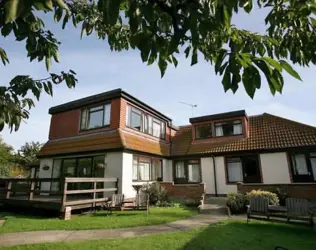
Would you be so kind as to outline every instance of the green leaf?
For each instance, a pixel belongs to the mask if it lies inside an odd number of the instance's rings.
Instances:
[[[59,64],[59,58],[60,60],[59,55],[58,51],[57,50],[54,54],[53,52],[53,57],[56,63],[57,61]]]
[[[194,46],[191,60],[191,66],[195,65],[198,61],[198,57],[197,48],[195,47]]]
[[[238,84],[241,80],[240,74],[238,72],[237,74],[233,74],[232,80],[231,83],[231,88],[233,92],[233,93],[237,93],[236,92],[238,88]]]
[[[18,18],[20,14],[23,10],[24,9],[23,0],[6,0],[4,4],[4,12],[5,20],[4,18],[5,24],[14,21]]]
[[[49,91],[49,93],[52,97],[53,95],[52,84],[49,80],[47,83],[47,84]]]
[[[172,54],[172,60],[174,64],[175,67],[177,67],[178,63],[178,61]]]
[[[222,63],[225,58],[227,54],[226,50],[222,49],[221,49],[216,59],[215,68],[216,75],[219,72],[222,65]]]
[[[47,56],[45,58],[45,63],[47,71],[49,71],[49,70],[51,66],[51,58]]]
[[[43,0],[45,6],[48,10],[52,11],[53,9],[53,5],[52,0]]]
[[[231,12],[230,14],[226,6],[224,4],[223,8],[223,12],[224,22],[227,29],[231,28],[230,27],[231,21]]]
[[[54,20],[55,22],[59,22],[61,20],[63,13],[63,9],[61,8],[57,8],[54,15]]]
[[[301,81],[302,81],[301,77],[299,75],[286,61],[282,60],[279,61],[283,69],[285,70],[291,75],[297,79]]]
[[[186,58],[188,58],[191,48],[191,46],[188,46],[185,50],[184,52],[186,56]]]
[[[8,62],[9,64],[9,60],[5,51],[1,48],[0,49],[0,56],[3,64],[6,65]]]
[[[224,74],[222,81],[222,84],[224,88],[225,93],[226,92],[230,89],[231,85],[231,78],[230,71],[229,67],[227,67]]]
[[[263,57],[262,59],[264,60],[272,66],[279,71],[282,71],[282,67],[281,67],[280,63],[279,63],[273,59],[269,57]]]
[[[65,9],[69,11],[68,5],[62,0],[54,0],[59,7],[63,9]]]
[[[242,81],[245,89],[248,95],[253,99],[256,89],[254,82],[252,68],[254,67],[252,66],[253,67],[249,67],[245,69],[244,69],[242,77]]]
[[[161,78],[163,77],[167,68],[167,63],[166,59],[165,59],[160,56],[158,61],[158,65],[160,69],[161,73]]]

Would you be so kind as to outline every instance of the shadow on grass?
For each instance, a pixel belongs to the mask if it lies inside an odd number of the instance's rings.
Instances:
[[[264,250],[275,249],[275,247],[280,246],[292,250],[296,249],[303,250],[316,249],[316,230],[303,226],[291,225],[283,223],[261,222],[251,222],[248,224],[244,221],[229,221],[209,226],[200,232],[196,237],[191,240],[184,246],[181,249],[241,249]]]

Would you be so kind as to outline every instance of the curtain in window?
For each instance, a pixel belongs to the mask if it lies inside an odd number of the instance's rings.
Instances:
[[[141,180],[145,181],[150,180],[150,164],[148,163],[139,163],[138,168],[140,180]]]
[[[84,109],[83,111],[82,109],[81,116],[81,129],[87,129],[87,125],[88,121],[87,122],[88,114],[88,109]]]
[[[234,136],[235,135],[242,134],[242,124],[234,124],[233,129]]]
[[[138,180],[138,173],[137,169],[138,171],[138,167],[137,163],[138,165],[137,158],[133,160],[133,164],[132,175],[132,179],[134,180]]]
[[[59,178],[61,175],[61,159],[55,159],[53,163],[52,178]],[[55,181],[51,183],[51,191],[59,191],[60,189],[60,183],[59,181]]]
[[[175,166],[176,172],[176,178],[185,178],[185,169],[184,162],[176,162]]]
[[[223,130],[222,126],[216,126],[216,136],[223,136]]]
[[[242,163],[240,162],[229,162],[227,163],[228,173],[228,178],[229,182],[236,182],[243,181]]]
[[[188,181],[191,182],[200,182],[200,168],[198,164],[189,164],[188,167]]]
[[[157,180],[157,179],[162,177],[161,168],[161,160],[157,160],[155,159],[153,160],[152,169],[152,180]]]
[[[312,169],[313,173],[314,180],[316,181],[316,157],[312,158],[310,158],[311,162]]]
[[[296,156],[295,154],[293,163],[294,167],[294,171],[296,175],[307,175],[308,173],[308,169],[305,156],[304,154],[299,154],[297,155]]]
[[[159,121],[159,123],[155,121],[153,123],[153,136],[158,137],[160,137],[161,129],[161,125]]]
[[[108,125],[110,124],[111,110],[111,104],[106,104],[104,107],[104,124],[102,125]]]

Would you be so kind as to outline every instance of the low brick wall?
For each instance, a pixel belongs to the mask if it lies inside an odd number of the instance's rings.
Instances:
[[[283,191],[289,196],[287,197],[296,198],[304,198],[310,200],[316,200],[316,182],[315,184],[311,183],[305,183],[307,184],[302,183],[296,184],[297,183],[285,184],[249,184],[239,183],[238,182],[237,187],[238,192],[240,192],[244,193],[249,192],[252,190],[260,190],[258,189],[269,191],[273,191],[279,188]]]
[[[176,199],[187,200],[195,201],[195,202],[199,203],[202,199],[204,197],[205,191],[205,184],[201,183],[202,184],[175,184],[172,182],[161,182],[160,185],[167,189],[169,197]]]

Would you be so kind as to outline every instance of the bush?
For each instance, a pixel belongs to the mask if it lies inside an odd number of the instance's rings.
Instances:
[[[280,205],[283,206],[285,206],[286,200],[287,197],[288,199],[288,195],[285,189],[283,188],[276,188],[275,190],[271,190],[271,192],[275,193],[278,196]]]
[[[165,206],[165,205],[168,201],[168,195],[167,190],[158,183],[154,183],[150,184],[147,184],[143,185],[142,190],[142,192],[147,193],[149,196],[149,201],[150,205],[160,205]]]
[[[279,199],[277,195],[277,194],[268,191],[258,190],[253,190],[250,192],[246,194],[248,195],[246,195],[248,202],[250,198],[257,197],[265,197],[269,199],[269,204],[272,205],[279,205]]]
[[[229,207],[232,214],[238,214],[243,213],[245,212],[246,204],[247,200],[245,195],[241,193],[229,193],[227,196],[227,206]]]

